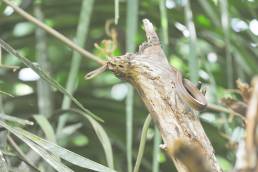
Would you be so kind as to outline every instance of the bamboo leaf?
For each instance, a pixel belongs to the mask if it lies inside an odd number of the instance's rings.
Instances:
[[[88,117],[88,119],[91,123],[94,128],[95,131],[104,149],[108,165],[110,168],[114,168],[113,157],[113,153],[111,143],[108,136],[102,126],[93,119],[94,118]],[[86,117],[85,114],[84,116]]]
[[[68,172],[72,171],[67,167],[63,165],[59,162],[57,158],[47,153],[47,151],[73,164],[79,166],[83,168],[90,169],[95,171],[104,172],[115,172],[114,170],[104,166],[100,164],[81,156],[57,145],[49,141],[43,139],[39,137],[20,128],[14,127],[12,127],[1,121],[0,120],[0,125],[8,130],[22,140],[27,144],[35,151],[41,155],[46,161],[50,163],[54,163],[55,164],[51,164],[54,168],[64,172]]]
[[[1,38],[0,40],[0,45],[9,53],[13,55],[23,62],[24,64],[32,69],[43,79],[49,84],[58,90],[62,93],[70,98],[75,104],[89,115],[98,120],[103,122],[103,120],[84,107],[83,105],[64,88],[57,82],[49,76],[38,66],[37,66],[34,64],[29,60],[21,55],[14,49],[4,41]]]
[[[38,154],[47,162],[55,169],[59,172],[73,172],[73,170],[61,163],[58,158],[49,153],[40,146],[25,137],[21,136],[19,136],[15,135],[18,137],[24,142],[32,149]]]
[[[71,135],[81,128],[83,126],[82,123],[77,123],[75,124],[74,124],[64,127],[62,131],[62,135],[66,135],[67,136]]]
[[[4,114],[5,113],[0,113],[0,119],[3,120],[4,120],[17,123],[23,125],[33,125],[34,123],[32,121],[26,120],[12,116]]]
[[[88,120],[91,124],[92,125],[95,132],[103,147],[107,161],[109,167],[112,168],[113,168],[113,155],[112,146],[109,138],[103,127],[96,121],[91,117],[83,112],[83,111],[76,109],[67,109],[62,111],[66,113],[68,112],[80,115]]]
[[[141,136],[140,144],[137,157],[134,169],[134,172],[138,172],[141,164],[141,162],[143,155],[145,147],[147,135],[147,132],[151,122],[151,117],[152,116],[148,115],[144,122]]]
[[[56,139],[53,127],[51,125],[45,116],[41,115],[34,115],[33,117],[41,128],[46,136],[47,140],[51,141],[55,143],[56,141]]]
[[[54,156],[48,152],[39,145],[37,144],[33,141],[24,136],[25,131],[20,128],[12,127],[1,121],[0,120],[0,125],[5,128],[13,134],[20,139],[25,143],[38,154],[47,162],[55,169],[59,172],[73,172],[73,170],[72,170],[63,164]],[[34,139],[36,138],[40,138],[35,135]]]

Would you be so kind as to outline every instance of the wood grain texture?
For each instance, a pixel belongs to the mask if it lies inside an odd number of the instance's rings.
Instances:
[[[201,152],[209,165],[212,172],[219,172],[221,171],[215,158],[213,147],[211,145],[195,112],[185,103],[178,97],[175,87],[176,75],[177,71],[174,67],[170,65],[160,45],[159,39],[151,23],[147,19],[143,20],[146,35],[148,41],[143,43],[140,47],[138,52],[134,54],[126,54],[119,57],[112,57],[107,63],[107,68],[115,73],[118,77],[128,81],[132,84],[139,94],[159,129],[164,143],[166,146],[166,151],[168,155],[173,160],[175,165],[179,172],[186,172],[188,171],[185,165],[179,160],[174,157],[171,151],[176,140],[181,139],[188,140],[190,144],[194,144],[198,146]]]

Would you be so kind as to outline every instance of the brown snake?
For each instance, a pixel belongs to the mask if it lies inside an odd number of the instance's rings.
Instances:
[[[198,90],[192,82],[186,79],[184,79],[181,73],[175,69],[176,75],[176,79],[175,86],[176,92],[183,102],[187,103],[190,107],[195,109],[196,110],[200,111],[204,110],[207,106],[207,102],[204,95]],[[108,68],[108,64],[112,64],[112,61],[109,61],[109,62],[93,71],[88,73],[89,74],[85,75],[85,79],[90,79],[99,74],[103,72]]]
[[[176,71],[176,81],[175,85],[176,91],[178,95],[182,100],[183,101],[196,110],[200,111],[204,110],[207,106],[207,101],[205,97],[195,86],[192,82],[186,79],[183,79],[183,78],[182,74],[178,71]]]

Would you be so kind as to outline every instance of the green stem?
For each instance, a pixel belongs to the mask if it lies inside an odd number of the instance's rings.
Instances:
[[[49,117],[52,115],[53,109],[52,93],[51,88],[47,83],[47,82],[42,79],[39,79],[37,83],[38,103],[39,114]],[[36,28],[35,34],[36,42],[36,55],[39,66],[45,71],[51,71],[50,69],[50,65],[48,62],[47,47],[46,32],[39,28]],[[44,16],[41,9],[41,4],[36,2],[34,8],[35,17],[40,21],[44,21]]]
[[[81,11],[80,15],[79,22],[77,29],[76,38],[76,42],[79,47],[83,47],[86,41],[86,39],[90,22],[91,15],[94,2],[94,0],[84,0],[82,3]],[[66,85],[66,90],[71,94],[73,94],[75,88],[75,84],[78,79],[78,74],[81,61],[81,57],[80,54],[75,51],[73,51],[73,55],[69,74],[68,79]],[[64,127],[68,117],[68,114],[63,114],[65,115],[61,116],[58,122],[57,133],[57,135],[60,135],[61,133],[62,128]],[[71,105],[71,100],[68,96],[64,96],[62,104],[62,109],[66,109],[70,107]]]
[[[155,128],[154,140],[153,151],[153,157],[152,168],[152,172],[159,172],[159,165],[160,149],[161,139],[158,128],[156,126]]]
[[[162,41],[165,52],[167,52],[167,48],[169,43],[168,37],[169,39],[168,30],[168,22],[166,9],[165,4],[165,0],[160,0],[160,7],[159,5],[160,9],[161,20],[162,36]]]
[[[137,157],[135,165],[133,172],[138,172],[141,164],[141,162],[143,155],[145,147],[147,135],[147,132],[149,128],[151,121],[151,117],[149,114],[145,120],[142,131],[141,137],[140,144]]]
[[[126,46],[127,52],[134,52],[136,47],[135,40],[137,32],[138,22],[138,0],[131,0],[127,1],[127,23],[126,42]],[[127,158],[128,172],[132,172],[132,155],[133,149],[132,151],[133,135],[133,87],[130,85],[128,85],[128,94],[126,100],[126,136]]]
[[[233,82],[234,84],[233,77],[233,59],[230,52],[231,51],[230,40],[229,24],[228,7],[228,1],[226,0],[220,0],[221,15],[221,19],[223,31],[224,32],[225,40],[226,61],[227,77],[227,84],[228,88],[233,88]]]
[[[119,16],[119,0],[114,0],[115,2],[115,24],[118,24]]]
[[[128,84],[128,94],[126,100],[126,140],[127,156],[128,172],[132,172],[132,155],[133,149],[132,151],[133,135],[133,97],[134,91],[133,93],[133,88],[132,86]]]
[[[198,70],[199,70],[197,57],[196,50],[197,39],[196,32],[193,20],[193,16],[191,8],[190,0],[186,0],[185,10],[185,14],[187,27],[189,31],[190,35],[189,53],[188,61],[190,77],[191,81],[196,84],[198,80]]]

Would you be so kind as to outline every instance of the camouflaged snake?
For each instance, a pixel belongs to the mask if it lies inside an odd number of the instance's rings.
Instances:
[[[176,91],[181,100],[188,104],[188,105],[196,110],[200,111],[204,110],[207,106],[207,101],[205,97],[195,86],[192,82],[186,79],[184,79],[181,73],[182,72],[176,71],[176,80],[175,85]]]

